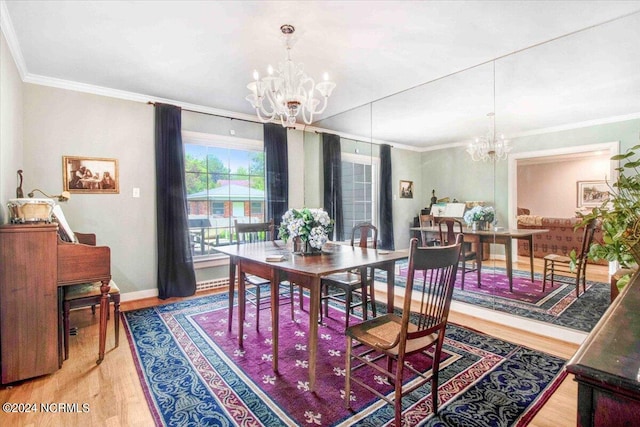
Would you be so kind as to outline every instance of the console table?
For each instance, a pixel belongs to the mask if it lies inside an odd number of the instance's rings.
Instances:
[[[615,426],[636,425],[640,419],[640,311],[640,275],[636,274],[612,304],[567,365],[567,371],[575,375],[575,379],[578,383],[578,426]]]

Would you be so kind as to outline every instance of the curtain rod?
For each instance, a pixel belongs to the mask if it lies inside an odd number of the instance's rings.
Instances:
[[[235,120],[252,123],[261,124],[263,124],[257,120],[253,120],[237,118],[211,113],[193,110],[187,109],[180,107],[182,111],[184,111],[196,113],[213,116],[217,117],[226,118],[231,120]],[[156,102],[148,101],[147,104],[155,106]]]

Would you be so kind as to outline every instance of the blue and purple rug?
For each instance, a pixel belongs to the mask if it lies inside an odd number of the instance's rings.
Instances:
[[[330,315],[319,328],[317,375],[317,393],[308,390],[308,312],[298,310],[292,323],[288,309],[281,309],[280,332],[279,373],[274,373],[271,368],[272,354],[269,310],[261,311],[261,331],[255,331],[255,308],[248,308],[243,349],[237,345],[237,324],[227,333],[227,294],[217,294],[166,305],[123,313],[125,327],[144,392],[157,425],[178,426],[318,426],[380,426],[393,424],[393,407],[355,384],[351,396],[353,412],[344,408],[344,314],[330,306]],[[441,426],[502,426],[525,425],[555,390],[564,377],[564,360],[451,324],[448,328],[440,374],[439,415],[432,415],[429,383],[403,398],[404,416],[410,425]],[[383,378],[376,378],[378,390],[391,391],[391,387]],[[431,366],[420,358],[414,362],[421,369],[428,370]]]
[[[587,281],[586,291],[577,298],[575,292],[575,282],[569,279],[561,281],[556,280],[553,289],[548,283],[544,293],[542,289],[542,274],[535,273],[533,283],[529,271],[513,270],[513,292],[509,291],[508,279],[505,268],[483,267],[481,278],[482,282],[481,288],[477,286],[477,276],[475,272],[466,273],[465,286],[462,291],[460,277],[456,281],[453,298],[455,300],[536,320],[581,331],[590,332],[610,305],[610,287],[607,283]],[[406,283],[407,261],[396,263],[399,272],[396,276],[396,286],[404,287]],[[386,282],[386,272],[376,271],[376,281]]]

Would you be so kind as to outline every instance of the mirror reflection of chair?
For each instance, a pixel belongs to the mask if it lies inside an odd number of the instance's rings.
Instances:
[[[542,291],[545,292],[547,279],[550,278],[552,288],[554,285],[554,281],[556,276],[575,279],[576,291],[576,296],[580,297],[580,282],[585,293],[586,289],[586,275],[587,257],[598,223],[596,218],[587,223],[584,227],[580,252],[576,254],[575,262],[568,256],[553,254],[544,255],[544,274]]]
[[[477,251],[473,251],[471,247],[471,242],[464,242],[464,237],[460,259],[463,268],[461,274],[461,289],[464,290],[465,277],[466,273],[476,271],[478,287],[481,287],[481,260]],[[464,236],[463,231],[463,226],[461,221],[454,218],[441,218],[438,223],[439,227],[440,239],[443,245],[445,245],[449,242],[455,242],[458,235]],[[470,260],[472,262],[472,266],[468,268],[467,264]]]
[[[270,292],[269,288],[271,284],[269,279],[247,274],[245,277],[245,289],[246,301],[255,306],[256,306],[256,330],[259,330],[260,310],[270,308]],[[275,230],[273,221],[262,223],[240,223],[235,219],[235,227],[237,238],[237,245],[256,242],[273,241]],[[289,303],[291,307],[291,318],[294,319],[293,293],[293,284],[289,282],[283,282],[279,284],[279,300],[281,304]]]
[[[324,303],[324,316],[328,316],[328,304],[329,300],[340,302],[345,305],[345,314],[346,320],[345,327],[349,326],[350,315],[356,307],[361,306],[364,318],[367,319],[367,303],[371,302],[372,313],[375,318],[376,314],[373,269],[370,269],[366,279],[366,283],[362,284],[362,279],[360,273],[356,271],[351,271],[333,274],[322,278],[321,285],[322,294],[320,303]],[[362,223],[352,227],[351,246],[355,246],[356,238],[359,240],[358,246],[362,248],[377,248],[378,229],[370,223]],[[360,293],[360,301],[353,301],[353,293]],[[339,288],[338,293],[331,292],[331,288]],[[321,308],[320,313],[320,321],[323,314]]]
[[[436,225],[436,219],[433,215],[427,214],[420,214],[419,219],[420,223],[421,231],[422,246],[436,246],[440,244],[439,240],[432,238],[428,238],[434,234],[426,230]]]
[[[438,373],[448,316],[462,245],[462,235],[453,246],[418,247],[418,240],[414,237],[410,242],[409,266],[402,315],[386,314],[349,327],[345,332],[347,337],[346,354],[345,406],[349,408],[351,399],[351,383],[355,382],[394,406],[395,410],[395,425],[401,427],[402,397],[430,380],[431,384],[433,413],[437,415],[438,403]],[[389,398],[375,389],[375,383],[367,383],[367,379],[375,376],[354,375],[354,372],[362,369],[386,376],[394,386],[393,398]],[[432,358],[432,370],[422,373],[413,366],[420,361],[415,359],[418,355]],[[416,280],[418,274],[428,278],[422,287],[413,285],[423,280]],[[407,382],[407,375],[416,374],[415,380]],[[416,293],[420,294],[420,299],[412,300]],[[397,366],[393,371],[393,360]],[[434,352],[426,352],[433,348]]]

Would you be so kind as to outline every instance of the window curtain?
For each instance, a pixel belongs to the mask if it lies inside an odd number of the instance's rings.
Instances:
[[[265,158],[266,180],[266,209],[267,221],[273,219],[276,229],[281,221],[282,217],[288,209],[288,153],[287,128],[277,124],[268,123],[264,125],[264,144]]]
[[[394,250],[393,216],[392,209],[392,202],[393,198],[392,187],[392,178],[391,149],[390,145],[384,144],[380,146],[380,184],[379,207],[379,223],[380,249]]]
[[[324,207],[329,215],[334,221],[333,240],[340,241],[344,240],[342,194],[341,159],[341,150],[340,137],[337,135],[322,133],[323,151],[324,185]]]
[[[159,298],[180,297],[193,295],[197,289],[189,236],[183,148],[181,136],[181,109],[175,106],[156,103],[155,108],[156,191],[157,203],[158,287]]]

